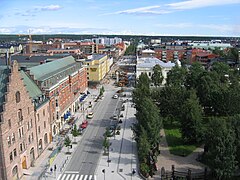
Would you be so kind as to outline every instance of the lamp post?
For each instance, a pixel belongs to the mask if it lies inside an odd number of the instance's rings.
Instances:
[[[104,180],[105,180],[105,169],[103,169],[102,172],[104,175]]]

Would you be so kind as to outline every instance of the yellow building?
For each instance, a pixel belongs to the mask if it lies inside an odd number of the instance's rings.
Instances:
[[[90,55],[89,59],[86,59],[84,63],[85,66],[86,64],[87,72],[87,77],[89,81],[99,82],[100,81],[103,79],[110,69],[111,63],[111,61],[109,61],[108,56],[104,54],[95,54],[91,56]]]

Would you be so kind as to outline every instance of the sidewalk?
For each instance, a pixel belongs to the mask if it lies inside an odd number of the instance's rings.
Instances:
[[[56,136],[55,136],[53,140],[38,158],[34,163],[34,167],[30,167],[27,171],[33,173],[30,175],[25,175],[20,179],[27,180],[35,180],[39,178],[42,174],[42,179],[53,180],[57,179],[57,178],[64,169],[72,154],[68,155],[66,153],[67,151],[68,153],[68,148],[64,146],[63,147],[54,160],[51,167],[49,167],[49,157],[54,150],[58,148],[57,144],[60,140],[64,141],[64,137],[58,135]],[[86,99],[84,104],[89,104],[90,100],[92,103],[92,108],[93,110],[96,104],[93,99],[94,99],[95,95],[98,95],[98,89],[89,89],[90,93]],[[79,110],[79,111],[74,114],[75,118],[77,118],[76,125],[80,125],[85,118],[83,115],[86,116],[86,110],[85,113]],[[76,138],[73,137],[70,131],[69,132],[65,137],[68,135],[73,143],[74,141],[78,142],[81,140],[81,136],[77,136]],[[77,144],[72,144],[72,148],[70,149],[69,150],[71,152],[75,151],[74,150],[77,146]],[[65,128],[69,127],[69,125],[65,124],[63,128]],[[49,168],[53,168],[53,172],[51,173]],[[56,165],[56,171],[54,171],[54,165]],[[53,148],[53,150],[48,150],[48,148]],[[91,109],[88,110],[91,111]]]
[[[123,179],[130,180],[134,180],[141,179],[137,172],[138,172],[137,165],[137,149],[135,140],[133,138],[133,133],[131,129],[132,123],[136,122],[135,121],[135,116],[134,114],[136,113],[135,108],[131,107],[131,102],[127,101],[128,102],[124,103],[125,107],[125,111],[121,111],[121,113],[125,116],[122,118],[122,124],[118,124],[121,126],[120,135],[116,135],[115,138],[113,137],[110,138],[110,144],[111,142],[109,158],[111,161],[108,166],[108,156],[104,156],[102,155],[99,161],[97,170],[96,171],[97,179],[113,180],[119,180]],[[134,168],[136,172],[133,176],[132,171]],[[122,100],[131,99],[128,97],[124,98],[122,98]],[[104,169],[105,173],[102,173]]]

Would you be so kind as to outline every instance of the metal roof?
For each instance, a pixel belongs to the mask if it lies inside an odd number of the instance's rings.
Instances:
[[[23,71],[21,71],[21,75],[23,79],[23,81],[26,86],[27,92],[28,90],[29,95],[32,99],[36,99],[38,97],[42,96],[43,93],[41,91],[34,81]]]
[[[71,66],[75,64],[76,63],[75,59],[71,56],[67,56],[69,57],[66,57],[43,64],[29,68],[31,76],[32,75],[34,75],[34,79],[39,81],[44,79],[44,78],[52,75],[61,70]]]
[[[155,66],[157,64],[159,64],[161,67],[166,68],[170,68],[175,66],[175,64],[171,62],[170,61],[166,63],[156,58],[139,58],[137,64],[137,66],[135,67],[140,68],[151,68]]]
[[[5,100],[5,94],[7,91],[7,84],[9,80],[8,78],[10,71],[11,70],[6,67],[8,66],[0,66],[0,112],[4,111],[3,110],[2,106]]]

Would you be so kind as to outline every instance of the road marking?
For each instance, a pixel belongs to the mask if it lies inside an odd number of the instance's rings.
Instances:
[[[62,178],[58,179],[60,180],[61,179],[65,180],[64,179],[66,175],[67,174],[63,174]],[[60,175],[60,177],[61,177],[61,176]]]
[[[95,174],[94,176],[94,180],[97,180],[97,176]]]
[[[80,178],[80,180],[84,179],[83,178],[83,175],[81,175]]]
[[[66,180],[68,180],[69,179],[71,175],[69,173],[66,178]]]
[[[75,174],[73,174],[72,173],[71,178],[70,180],[73,180],[75,176]]]
[[[90,175],[89,178],[89,180],[92,180],[92,175]]]
[[[85,176],[84,180],[87,180],[88,179],[88,175],[85,175]]]
[[[79,174],[77,174],[75,179],[78,180],[79,178]]]
[[[60,176],[56,179],[59,180],[60,180],[62,175],[61,173]]]
[[[80,172],[76,171],[65,171],[65,173],[73,173],[78,174]]]

